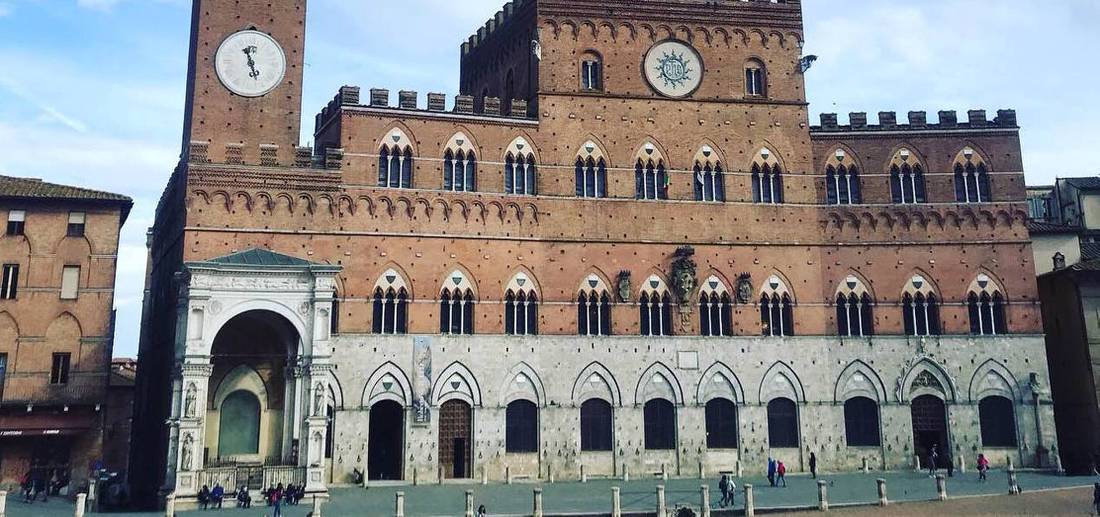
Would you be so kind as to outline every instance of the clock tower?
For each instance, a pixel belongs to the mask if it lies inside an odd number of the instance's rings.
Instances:
[[[188,159],[194,143],[205,143],[206,160],[217,163],[292,165],[300,134],[306,0],[193,0],[193,9],[183,144],[184,160]]]

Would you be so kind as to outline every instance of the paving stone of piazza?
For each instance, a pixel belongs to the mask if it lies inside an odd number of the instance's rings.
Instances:
[[[465,490],[473,490],[476,507],[483,504],[491,516],[518,516],[531,515],[534,487],[543,487],[544,515],[610,515],[611,487],[620,486],[623,514],[653,512],[656,504],[656,486],[663,484],[666,488],[666,498],[668,506],[688,505],[695,509],[699,508],[701,479],[635,480],[625,483],[620,480],[594,479],[586,483],[517,483],[510,485],[453,484],[422,486],[378,486],[370,488],[333,488],[331,501],[322,506],[324,516],[394,516],[395,492],[405,492],[405,516],[410,517],[462,517],[464,508]],[[877,502],[876,478],[887,479],[889,500],[898,502],[932,500],[936,498],[935,481],[926,475],[913,472],[823,475],[819,477],[827,482],[830,505],[865,504]],[[753,483],[757,510],[817,506],[817,483],[808,476],[789,476],[787,488],[770,488],[765,478],[748,478],[736,480],[738,486],[737,509],[743,508],[743,483]],[[975,473],[958,474],[947,480],[949,497],[1006,494],[1008,486],[1005,471],[990,471],[988,483],[979,483]],[[9,495],[6,517],[69,517],[74,515],[73,503],[55,497],[48,503],[23,504],[16,495]],[[1091,477],[1068,477],[1036,472],[1019,472],[1018,477],[1023,492],[1048,489],[1090,486],[1099,479]],[[271,516],[272,508],[259,506],[246,510],[227,507],[221,510],[177,512],[181,516],[221,514],[244,517]],[[284,507],[282,515],[288,517],[305,517],[312,509],[307,499],[300,506]],[[718,509],[716,480],[709,480],[712,508]],[[160,517],[164,513],[126,513],[133,517]],[[714,511],[715,517],[742,513]]]

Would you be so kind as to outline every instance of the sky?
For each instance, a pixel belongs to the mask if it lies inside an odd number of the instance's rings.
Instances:
[[[189,0],[0,0],[0,174],[30,177],[126,194],[134,198],[135,207],[122,232],[115,303],[118,310],[115,356],[136,356],[146,255],[145,239],[159,196],[179,158],[191,9]],[[967,109],[1017,109],[1021,127],[1027,183],[1048,185],[1054,178],[1099,174],[1090,152],[1100,149],[1100,0],[803,0],[806,29],[805,53],[821,57],[806,76],[813,123],[821,112],[845,113],[896,111],[903,120],[907,111],[957,110],[963,120]],[[405,0],[397,3],[371,0],[309,0],[302,143],[308,143],[313,117],[342,85],[457,93],[459,45],[500,7],[505,0]]]

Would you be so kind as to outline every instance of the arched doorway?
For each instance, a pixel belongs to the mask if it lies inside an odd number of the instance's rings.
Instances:
[[[217,432],[217,440],[210,440],[207,466],[263,463],[267,465],[294,465],[298,462],[296,445],[289,434],[294,429],[285,422],[293,413],[296,388],[292,380],[288,382],[288,365],[295,365],[300,339],[295,327],[282,316],[271,311],[257,310],[243,313],[232,318],[220,328],[211,346],[212,368],[208,404],[207,437]]]
[[[439,459],[445,477],[457,479],[471,478],[472,474],[472,408],[466,402],[458,400],[449,400],[441,405],[439,420]]]
[[[402,470],[404,427],[404,408],[396,402],[387,400],[373,404],[370,409],[370,419],[368,439],[368,461],[367,470],[369,480],[385,480],[394,481],[403,479]]]
[[[221,457],[232,457],[244,455],[259,455],[260,421],[260,403],[255,394],[244,390],[237,390],[228,395],[222,403],[220,410],[220,422],[218,450]]]
[[[922,395],[912,400],[911,405],[912,421],[914,436],[914,450],[924,466],[927,461],[931,448],[936,445],[940,460],[938,464],[946,458],[945,451],[949,451],[946,411],[944,400],[932,395]]]

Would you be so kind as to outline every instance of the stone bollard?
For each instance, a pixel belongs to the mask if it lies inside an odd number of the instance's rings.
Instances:
[[[584,464],[580,465],[580,479],[582,483],[587,483],[588,479],[586,471]]]
[[[624,482],[630,482],[629,465],[625,463],[623,465],[623,473],[622,478]]]
[[[74,513],[74,517],[84,517],[85,513],[85,508],[87,501],[87,494],[83,493],[77,494]]]
[[[541,488],[535,488],[533,494],[534,498],[533,503],[533,517],[543,517],[543,492]]]
[[[744,484],[744,503],[745,509],[743,514],[747,517],[755,517],[755,509],[753,491],[753,484]]]
[[[709,485],[701,485],[701,517],[710,517],[711,513],[711,509],[709,491]]]
[[[964,452],[960,446],[956,455],[957,460],[957,468],[959,472],[965,474],[966,472],[966,461]]]
[[[921,463],[920,456],[918,455],[914,455],[913,458],[913,466],[914,470],[919,472],[922,470],[921,467]]]
[[[414,467],[412,470],[412,482],[413,486],[415,486],[419,485],[419,479],[418,472],[419,472],[418,468]]]
[[[665,517],[667,514],[666,510],[665,493],[665,487],[662,485],[658,485],[656,488],[656,496],[657,502],[656,504],[657,516],[661,517]]]
[[[474,510],[474,499],[472,490],[465,490],[465,517],[475,517]]]
[[[670,478],[669,477],[667,470],[667,465],[662,463],[661,468],[661,477],[662,481],[666,481]]]
[[[946,501],[948,498],[947,493],[946,480],[945,476],[941,474],[937,474],[935,478],[938,497],[939,501]]]
[[[1018,484],[1017,475],[1015,468],[1011,465],[1009,465],[1007,472],[1009,487],[1009,494],[1014,495],[1018,495],[1020,492]]]
[[[405,503],[405,496],[404,492],[398,491],[395,496],[395,517],[405,517],[404,509]]]
[[[736,477],[739,478],[743,477],[743,473],[741,461],[737,459],[736,466]]]
[[[1014,463],[1013,459],[1011,455],[1007,455],[1009,456],[1006,456],[1006,464],[1008,469],[1014,469]]]
[[[547,464],[547,476],[548,482],[552,484],[555,483],[555,478],[553,470],[553,465],[551,464]]]
[[[165,517],[175,517],[175,497],[174,493],[171,493],[166,496],[165,503]]]
[[[612,517],[621,517],[620,487],[612,487]]]
[[[94,507],[98,498],[98,494],[96,492],[96,484],[93,480],[89,485],[86,500],[86,508],[90,507]]]
[[[312,501],[312,510],[311,517],[321,517],[322,513],[321,512],[321,500],[315,494]]]
[[[8,495],[7,491],[0,490],[0,517],[5,517],[6,513],[6,503]]]
[[[823,512],[829,511],[829,505],[827,495],[827,481],[822,480],[817,481],[819,504],[819,510]]]
[[[513,478],[512,478],[510,466],[506,466],[505,468],[505,472],[506,484],[510,484],[509,485],[513,483]]]
[[[863,456],[862,461],[862,470],[865,475],[869,472],[869,463],[867,458]]]
[[[444,481],[444,470],[443,466],[439,466],[438,471],[438,484],[442,485]]]
[[[699,479],[701,480],[705,480],[706,478],[705,467],[703,462],[699,460]]]
[[[877,479],[878,492],[879,498],[879,506],[882,507],[888,506],[887,490],[886,483],[886,479]]]
[[[487,485],[488,483],[488,477],[487,468],[483,465],[481,468],[481,484],[483,485]]]
[[[1052,452],[1054,462],[1054,466],[1056,474],[1060,475],[1064,475],[1065,473],[1059,451]],[[0,517],[3,517],[2,513],[0,513]]]

